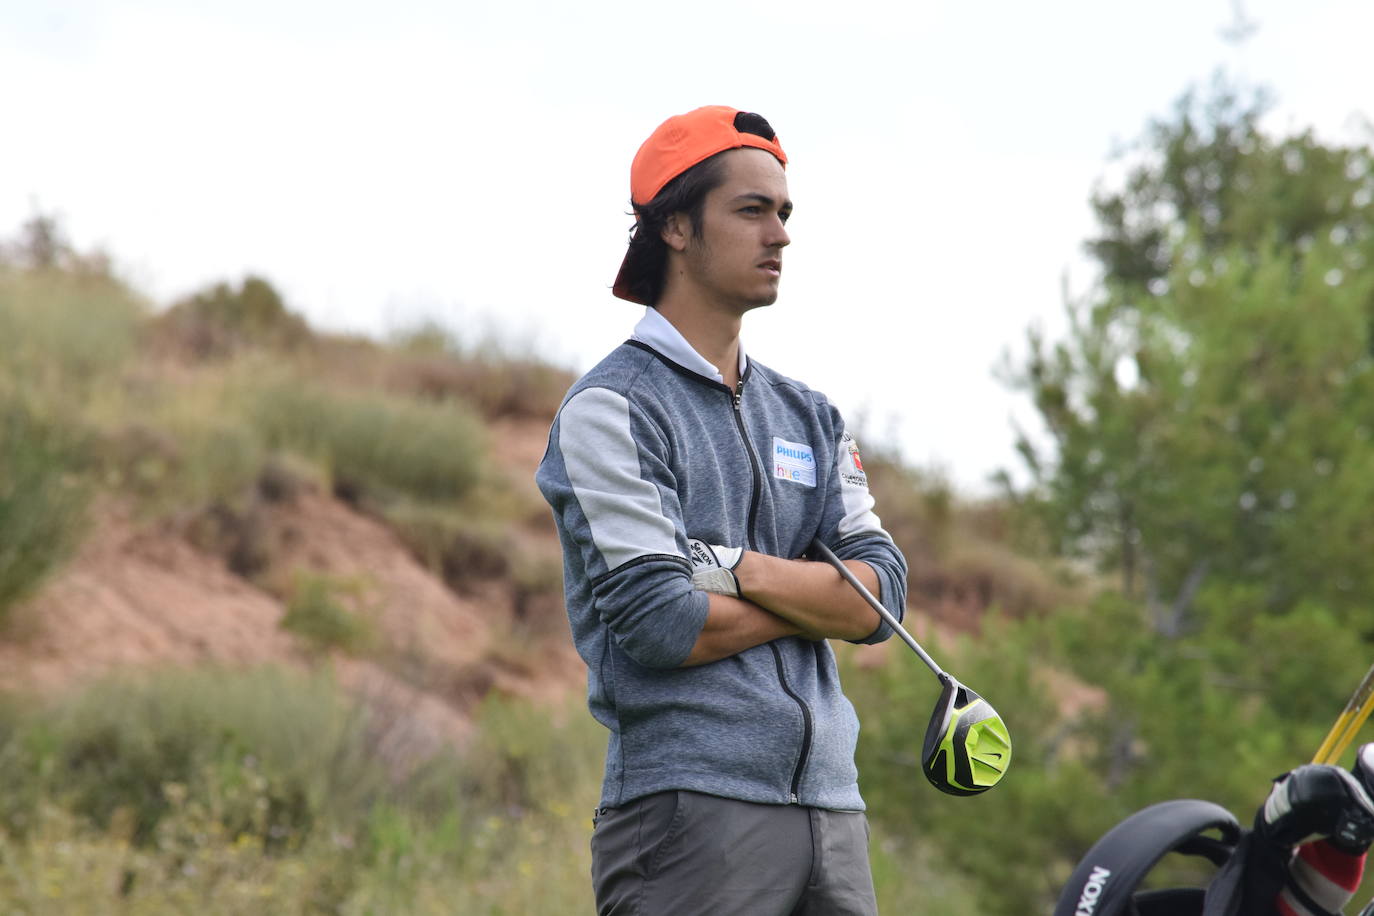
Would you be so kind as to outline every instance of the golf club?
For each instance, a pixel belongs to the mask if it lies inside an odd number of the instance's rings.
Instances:
[[[1314,756],[1312,763],[1337,763],[1374,708],[1370,698],[1374,698],[1374,666],[1371,666]]]
[[[1011,760],[1011,741],[1006,725],[989,703],[942,669],[896,619],[868,590],[826,545],[816,538],[812,543],[813,551],[833,566],[842,576],[934,673],[943,686],[925,734],[923,745],[923,770],[928,780],[939,790],[951,795],[966,796],[980,794],[1000,782]]]

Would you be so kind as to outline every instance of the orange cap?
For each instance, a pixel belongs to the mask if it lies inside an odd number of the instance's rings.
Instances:
[[[739,131],[734,127],[739,110],[724,106],[706,106],[665,120],[638,149],[631,166],[631,200],[636,205],[647,204],[673,179],[717,153],[747,146],[771,152],[784,167],[788,159],[776,137],[771,140],[755,134]],[[629,301],[649,305],[630,291],[627,275],[629,256],[628,251],[613,286],[613,295]]]
[[[642,145],[634,158],[631,169],[631,198],[634,203],[642,205],[650,202],[669,181],[713,155],[726,150],[747,146],[762,149],[771,153],[785,166],[787,158],[777,139],[769,140],[761,136],[736,130],[734,122],[739,110],[724,106],[707,106],[670,118],[661,124]]]

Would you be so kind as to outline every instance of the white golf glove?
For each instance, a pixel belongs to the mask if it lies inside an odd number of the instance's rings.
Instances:
[[[744,549],[710,545],[698,539],[693,538],[688,540],[690,559],[693,566],[693,583],[696,588],[707,592],[741,598],[738,580],[733,570],[737,567],[744,553]]]

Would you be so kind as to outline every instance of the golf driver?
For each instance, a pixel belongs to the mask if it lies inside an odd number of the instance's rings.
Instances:
[[[927,728],[923,744],[923,770],[928,780],[939,790],[951,795],[966,796],[979,794],[999,783],[1011,761],[1011,741],[1006,725],[989,703],[941,668],[895,618],[868,590],[827,546],[817,539],[812,542],[813,551],[833,566],[934,673],[942,685],[942,691]]]
[[[1371,666],[1311,761],[1315,763],[1337,763],[1342,755],[1374,708],[1374,666]]]

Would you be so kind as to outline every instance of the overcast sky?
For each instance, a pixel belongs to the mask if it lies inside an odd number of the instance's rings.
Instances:
[[[625,337],[640,311],[608,293],[627,238],[628,166],[637,146],[664,117],[708,103],[753,110],[770,119],[789,155],[788,183],[796,206],[780,301],[746,319],[743,338],[750,355],[827,393],[861,430],[976,491],[997,467],[1014,468],[1012,416],[1034,423],[1027,404],[992,376],[1004,353],[1022,351],[1027,326],[1063,329],[1063,284],[1085,290],[1093,279],[1080,247],[1093,228],[1087,198],[1115,151],[1219,69],[1275,92],[1274,130],[1313,126],[1332,139],[1355,140],[1357,116],[1374,114],[1374,5],[1363,0],[1245,0],[1242,13],[1258,27],[1243,45],[1222,38],[1238,15],[1232,0],[1045,0],[1039,3],[872,2],[508,3],[237,0],[226,2],[0,0],[0,86],[5,86],[5,135],[0,145],[0,232],[9,234],[38,207],[58,214],[79,246],[103,245],[135,283],[160,304],[212,281],[264,274],[316,325],[380,335],[427,318],[467,332],[495,321],[505,336],[581,371]]]

